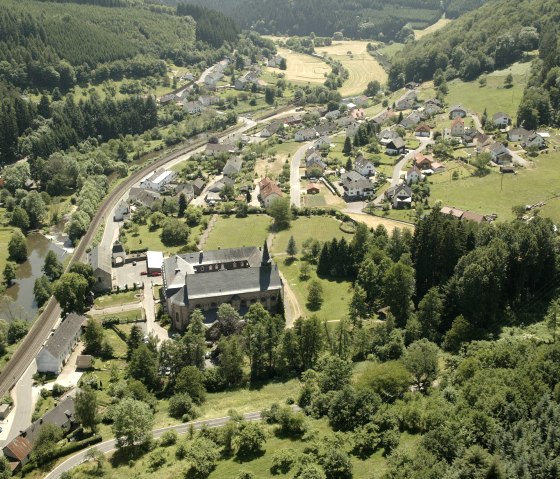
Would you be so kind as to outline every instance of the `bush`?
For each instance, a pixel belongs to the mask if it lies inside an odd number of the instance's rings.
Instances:
[[[384,450],[384,456],[389,455],[392,451],[398,447],[400,440],[400,432],[396,429],[391,429],[384,432],[381,436],[380,441],[380,445]]]
[[[191,421],[193,419],[197,416],[192,400],[188,394],[175,394],[169,401],[169,415],[174,418],[181,419],[185,422]]]
[[[148,460],[148,465],[150,470],[154,471],[162,467],[166,462],[166,457],[162,450],[155,450],[149,455]]]
[[[177,432],[174,430],[170,430],[163,433],[160,439],[160,443],[162,447],[167,447],[176,444],[178,436]]]
[[[295,454],[293,450],[289,448],[287,449],[281,449],[277,451],[273,454],[272,459],[271,473],[275,475],[278,474],[287,474],[290,470],[294,464],[295,460]]]

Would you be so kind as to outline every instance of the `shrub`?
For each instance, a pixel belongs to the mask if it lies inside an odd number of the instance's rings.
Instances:
[[[169,401],[169,413],[171,417],[175,418],[179,418],[186,422],[190,421],[196,417],[196,411],[193,405],[193,401],[188,394],[175,394]]]
[[[178,433],[174,430],[170,430],[163,433],[163,434],[160,439],[160,442],[161,446],[166,447],[173,445],[177,442]]]
[[[295,454],[292,448],[286,449],[281,449],[277,451],[273,454],[272,460],[271,473],[276,475],[277,474],[287,474],[290,470],[294,464],[295,460]]]
[[[149,455],[148,460],[148,465],[150,470],[154,471],[158,469],[163,466],[166,462],[166,457],[162,450],[155,450]]]

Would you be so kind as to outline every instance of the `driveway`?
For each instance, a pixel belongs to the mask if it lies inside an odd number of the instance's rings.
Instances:
[[[299,208],[301,205],[301,188],[300,167],[301,163],[305,158],[305,153],[309,147],[313,144],[313,142],[309,142],[304,144],[296,151],[292,158],[291,164],[290,175],[290,193],[291,203],[295,206]]]
[[[149,281],[145,281],[144,296],[142,304],[145,312],[146,320],[146,326],[148,334],[151,333],[155,335],[158,339],[160,344],[169,338],[168,331],[163,328],[155,319],[155,304],[153,288],[153,282]]]

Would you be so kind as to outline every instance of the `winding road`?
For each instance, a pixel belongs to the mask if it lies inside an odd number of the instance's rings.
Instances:
[[[116,440],[112,439],[104,442],[99,443],[89,448],[83,450],[75,454],[59,465],[43,478],[46,479],[56,479],[60,478],[62,474],[85,462],[88,453],[91,449],[95,448],[106,454],[116,450]],[[180,434],[187,434],[193,427],[196,431],[204,426],[212,428],[224,426],[229,420],[230,416],[224,417],[195,421],[153,430],[152,433],[154,438],[158,438],[168,431],[173,430]],[[243,414],[244,419],[248,421],[257,421],[261,419],[261,411]]]

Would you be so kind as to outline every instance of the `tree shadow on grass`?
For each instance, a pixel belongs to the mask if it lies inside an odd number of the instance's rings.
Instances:
[[[235,462],[240,464],[252,461],[261,457],[265,455],[266,451],[264,450],[260,450],[251,453],[241,454],[243,455],[238,454],[235,456],[234,461]]]
[[[139,459],[149,451],[149,445],[143,445],[141,446],[125,447],[121,449],[117,449],[112,456],[109,461],[114,469],[125,465],[129,465],[131,461],[135,461]]]

